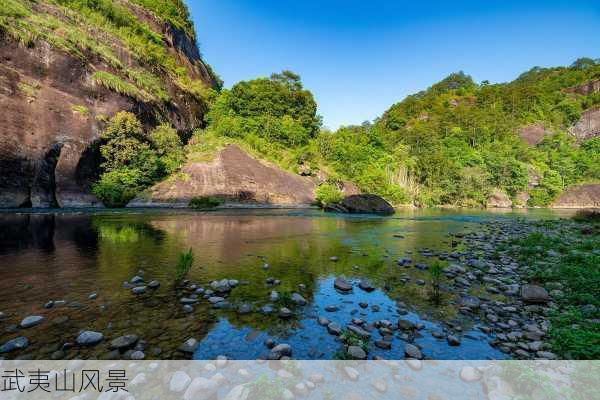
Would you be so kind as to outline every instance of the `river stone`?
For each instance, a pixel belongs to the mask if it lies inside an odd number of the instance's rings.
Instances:
[[[446,339],[448,344],[451,346],[459,346],[461,343],[460,339],[453,335],[449,335]]]
[[[137,286],[139,287],[135,287],[132,289],[132,293],[137,295],[145,293],[147,288],[146,286]]]
[[[156,289],[160,287],[160,282],[156,280],[154,280],[148,283],[148,287],[151,289]]]
[[[359,288],[367,292],[371,292],[375,290],[376,288],[367,280],[361,280],[359,283]]]
[[[129,359],[134,360],[142,360],[145,358],[145,354],[141,351],[137,350],[138,351],[133,351],[133,352],[129,354]]]
[[[37,325],[43,322],[44,321],[44,317],[40,316],[28,316],[21,321],[20,327],[23,328],[29,328]]]
[[[301,295],[297,293],[293,293],[291,297],[291,300],[296,304],[300,306],[303,306],[307,304],[307,301]]]
[[[222,297],[214,296],[213,297],[209,297],[208,301],[212,304],[216,304],[224,301],[226,300]]]
[[[193,312],[194,310],[194,309],[191,305],[187,304],[184,304],[182,308],[184,312],[189,314]]]
[[[527,304],[545,304],[551,300],[549,295],[547,291],[543,287],[532,285],[523,285],[521,288],[521,297],[523,301]]]
[[[342,291],[343,292],[348,292],[352,290],[352,285],[343,277],[339,277],[335,279],[334,283],[334,287],[338,290]]]
[[[126,335],[119,337],[115,339],[110,342],[110,348],[113,349],[118,349],[120,350],[130,348],[134,346],[138,342],[139,338],[137,335],[131,334],[130,335]]]
[[[261,313],[267,315],[273,313],[273,307],[270,305],[265,305],[261,307],[260,310]]]
[[[467,307],[472,309],[476,309],[480,307],[481,302],[479,298],[474,296],[463,296],[460,301],[460,305],[463,307]]]
[[[408,320],[403,319],[399,319],[397,325],[399,329],[404,330],[412,330],[416,329],[415,324]]]
[[[196,350],[199,345],[199,342],[194,338],[190,338],[179,347],[178,350],[185,353],[192,353]]]
[[[336,306],[332,305],[328,305],[325,307],[325,311],[330,312],[335,312],[339,310],[340,309]]]
[[[0,353],[7,353],[11,352],[15,350],[19,350],[24,349],[28,346],[29,342],[27,338],[22,336],[10,340],[6,342],[0,346]]]
[[[341,326],[337,323],[335,322],[331,322],[327,327],[328,332],[333,335],[337,335],[336,336],[340,335],[342,330]]]
[[[134,276],[130,281],[130,283],[135,284],[143,282],[143,278],[139,276]]]
[[[186,305],[192,304],[196,304],[199,300],[195,298],[184,298],[186,297],[180,299],[180,301],[181,304],[188,304]]]
[[[278,360],[282,358],[283,357],[290,357],[292,354],[292,349],[290,345],[288,344],[282,343],[272,348],[268,358],[271,360]]]
[[[243,315],[244,315],[248,314],[252,312],[252,308],[249,304],[245,303],[243,304],[241,304],[238,308],[238,314]]]
[[[291,311],[287,308],[285,307],[283,307],[279,309],[278,316],[281,318],[286,319],[291,318],[292,314],[293,315]]]
[[[353,359],[360,360],[364,360],[367,358],[367,354],[365,352],[361,347],[357,346],[349,346],[347,352],[348,355]]]
[[[370,339],[371,335],[371,334],[362,328],[358,326],[354,325],[349,325],[347,328],[348,330],[363,339]]]
[[[422,353],[419,349],[419,348],[414,345],[407,343],[404,348],[406,356],[416,359],[422,359],[423,357]]]
[[[388,350],[389,350],[392,348],[392,344],[390,341],[382,340],[377,340],[379,341],[375,341],[375,346],[381,349]]]
[[[318,316],[318,321],[319,325],[324,326],[325,326],[329,325],[330,321],[326,318],[322,316],[320,316],[319,318]]]
[[[279,293],[276,291],[271,291],[270,296],[270,301],[273,302],[277,302],[279,298]]]
[[[82,346],[92,346],[97,344],[101,342],[104,338],[102,333],[93,331],[82,331],[76,339],[77,343]]]

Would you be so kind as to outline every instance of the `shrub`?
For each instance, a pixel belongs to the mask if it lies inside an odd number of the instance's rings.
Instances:
[[[330,204],[336,203],[341,201],[344,197],[343,193],[334,185],[329,183],[325,183],[316,188],[315,195],[316,201],[319,206],[324,207]]]
[[[149,138],[153,145],[165,174],[170,174],[176,171],[184,161],[185,157],[181,140],[174,128],[167,124],[162,124],[154,129],[149,135]]]
[[[125,169],[115,170],[102,174],[101,179],[92,186],[92,191],[96,197],[102,201],[107,207],[124,207],[128,202],[134,198],[140,189],[138,170],[123,168]]]
[[[189,203],[189,207],[195,209],[203,209],[214,208],[220,206],[223,202],[222,200],[214,197],[195,197],[191,199]]]

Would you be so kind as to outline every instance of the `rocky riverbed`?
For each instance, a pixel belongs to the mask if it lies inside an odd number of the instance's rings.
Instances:
[[[334,216],[299,211],[222,214],[157,212],[151,213],[0,216],[0,220],[21,235],[19,248],[9,237],[0,243],[0,261],[5,275],[0,304],[0,356],[11,359],[29,358],[168,359],[188,358],[211,359],[436,359],[557,359],[549,339],[550,317],[560,311],[564,288],[559,281],[543,286],[530,281],[531,267],[518,258],[519,241],[544,228],[532,222],[557,216],[441,212],[390,217]],[[192,247],[194,264],[184,281],[175,281],[173,268],[180,250]],[[52,232],[40,238],[40,228],[52,223]],[[550,262],[561,255],[545,252],[543,261]],[[14,222],[19,221],[27,230],[16,230]]]

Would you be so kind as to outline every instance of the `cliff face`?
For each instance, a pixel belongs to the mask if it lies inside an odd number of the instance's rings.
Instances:
[[[268,164],[255,159],[235,145],[231,145],[218,152],[213,162],[188,162],[182,169],[180,173],[154,186],[145,195],[131,201],[128,207],[154,206],[187,207],[190,200],[195,197],[204,197],[211,196],[223,199],[230,203],[257,204],[276,206],[307,206],[315,201],[314,195],[315,185],[311,179],[287,172]]]
[[[560,195],[558,199],[552,204],[552,207],[557,208],[600,208],[600,184],[587,184],[583,185],[579,185],[568,189]]]
[[[145,8],[127,1],[112,2],[110,10],[85,10],[87,14],[71,8],[69,2],[46,3],[23,0],[7,0],[6,8],[0,11],[0,146],[0,207],[63,207],[100,206],[99,202],[90,193],[90,184],[96,179],[100,162],[97,141],[107,119],[118,111],[125,110],[135,113],[145,125],[150,126],[164,120],[169,121],[183,135],[201,126],[206,109],[205,92],[217,84],[209,69],[202,61],[194,37]],[[131,40],[140,30],[149,43]],[[120,12],[121,20],[115,22],[108,17],[113,10]]]

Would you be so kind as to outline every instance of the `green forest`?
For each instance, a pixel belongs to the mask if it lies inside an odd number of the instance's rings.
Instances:
[[[169,150],[152,138],[156,131],[145,136],[118,121],[124,116],[116,116],[104,135],[103,153],[106,157],[105,173],[95,192],[112,204],[123,203],[145,187],[175,171],[184,159],[182,150],[190,161],[205,161],[226,144],[236,143],[254,155],[275,163],[286,170],[318,177],[317,200],[322,203],[340,200],[342,181],[352,181],[363,191],[380,195],[395,205],[412,204],[419,206],[449,205],[483,207],[489,195],[497,189],[507,194],[518,206],[547,206],[569,185],[600,181],[600,137],[578,143],[567,131],[579,118],[582,112],[600,103],[600,92],[581,96],[565,89],[600,78],[600,62],[582,57],[569,67],[533,68],[509,83],[493,84],[485,81],[478,84],[464,72],[454,73],[426,90],[410,96],[392,106],[373,122],[366,122],[359,126],[345,126],[333,132],[323,128],[312,93],[303,87],[300,77],[289,70],[274,74],[269,77],[240,82],[212,96],[205,129],[196,131],[183,150],[177,140],[166,140]],[[138,155],[149,154],[144,160],[124,158],[137,169],[136,179],[126,179],[132,165],[119,167],[114,155],[114,130],[118,124],[131,132],[123,136],[139,142],[145,151],[134,151]],[[532,123],[542,124],[548,134],[538,144],[529,146],[518,134],[522,127]],[[115,183],[127,193],[121,201],[115,201],[115,193],[111,191]],[[125,181],[132,181],[133,190],[126,189]],[[171,153],[168,162],[160,161]],[[122,151],[128,151],[127,146],[121,145]],[[159,129],[167,133],[168,126]]]

